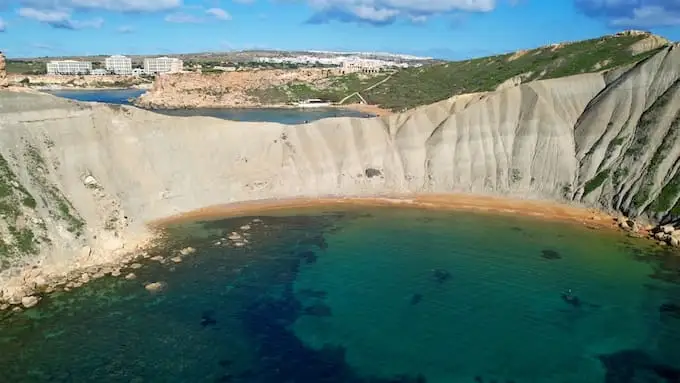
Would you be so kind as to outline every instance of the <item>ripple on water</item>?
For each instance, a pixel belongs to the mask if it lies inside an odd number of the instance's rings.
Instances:
[[[615,233],[592,231],[574,225],[476,213],[419,211],[411,209],[366,209],[295,216],[267,216],[254,225],[251,217],[181,225],[169,228],[168,254],[191,245],[199,251],[178,264],[151,262],[135,272],[137,280],[105,277],[69,293],[54,293],[37,307],[0,322],[0,381],[17,382],[79,381],[138,382],[482,382],[628,382],[633,375],[651,382],[674,382],[680,365],[680,320],[672,309],[678,303],[680,275],[677,256]],[[235,248],[227,237],[250,222],[248,245]],[[149,282],[165,282],[165,290],[152,294],[143,288]],[[569,288],[579,304],[561,295]]]

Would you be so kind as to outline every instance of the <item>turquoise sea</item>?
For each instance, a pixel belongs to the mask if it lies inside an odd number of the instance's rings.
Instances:
[[[150,261],[134,272],[138,279],[104,277],[74,291],[46,296],[38,307],[0,318],[0,382],[243,382],[264,383],[305,382],[386,382],[557,383],[680,382],[680,257],[670,250],[614,232],[591,230],[579,225],[521,217],[465,212],[441,212],[402,208],[346,208],[342,211],[317,209],[293,210],[260,216],[178,224],[168,228],[164,242],[151,255],[175,256],[178,250],[191,245],[198,250],[180,263]],[[226,245],[224,237],[250,223],[248,244],[240,248]],[[165,290],[153,294],[144,289],[145,282],[166,282]]]
[[[234,121],[265,122],[276,122],[284,124],[300,124],[330,117],[373,117],[373,115],[349,109],[329,108],[299,109],[293,108],[201,108],[197,109],[155,110],[154,112],[168,115],[181,116],[209,116]],[[130,89],[104,89],[100,90],[58,90],[46,92],[57,96],[80,101],[93,102],[101,102],[113,104],[130,104],[129,99],[138,97],[143,94],[146,90]]]

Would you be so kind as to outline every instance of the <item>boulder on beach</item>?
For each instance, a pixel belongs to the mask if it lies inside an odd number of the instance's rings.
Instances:
[[[21,299],[21,305],[25,308],[29,308],[33,307],[37,305],[40,299],[38,297],[34,296],[26,296]]]

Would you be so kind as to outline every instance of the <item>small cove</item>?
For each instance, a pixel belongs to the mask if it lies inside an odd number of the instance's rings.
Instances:
[[[300,124],[325,118],[334,117],[372,117],[372,115],[354,110],[338,108],[315,108],[309,109],[287,108],[199,108],[197,109],[176,109],[170,110],[154,109],[153,112],[174,116],[206,116],[235,121],[260,122],[276,122],[284,124]],[[141,96],[146,91],[137,89],[104,89],[102,90],[54,90],[45,92],[56,96],[80,101],[93,102],[100,102],[121,105],[129,105],[129,99]]]
[[[633,382],[632,377],[651,382],[675,382],[680,366],[680,318],[660,310],[661,304],[680,303],[680,259],[661,248],[614,232],[589,230],[578,225],[519,217],[466,212],[442,212],[413,209],[363,207],[326,210],[321,207],[313,211],[288,210],[266,215],[177,224],[168,228],[167,242],[155,252],[168,258],[187,245],[199,250],[179,263],[147,261],[134,280],[105,277],[69,293],[58,293],[44,299],[39,307],[6,317],[0,323],[0,381],[25,382],[77,381],[138,382],[498,382]],[[225,237],[245,224],[251,225],[248,247],[228,247]],[[168,288],[156,294],[144,290],[145,282],[164,281]],[[577,306],[565,302],[559,294],[571,288],[582,303]]]

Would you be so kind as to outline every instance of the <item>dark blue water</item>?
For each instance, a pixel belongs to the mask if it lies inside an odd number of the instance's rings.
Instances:
[[[169,115],[182,116],[189,116],[198,115],[215,117],[235,121],[266,122],[276,122],[286,124],[300,124],[325,118],[336,117],[374,117],[369,114],[347,109],[331,108],[298,109],[276,108],[247,108],[217,109],[204,108],[200,109],[160,110],[155,110],[155,112]]]
[[[286,124],[300,124],[330,117],[373,117],[373,115],[352,110],[335,108],[295,109],[271,108],[199,108],[201,109],[153,110],[154,112],[168,115],[183,116],[209,116],[234,121],[265,122],[276,122]],[[122,90],[67,90],[49,91],[48,93],[65,98],[89,102],[102,102],[114,104],[130,104],[129,99],[138,97],[143,94],[145,90],[129,89]]]
[[[137,271],[135,280],[105,277],[72,292],[62,292],[46,297],[38,307],[0,319],[0,382],[237,382],[262,383],[301,382],[395,383],[399,382],[570,383],[676,383],[680,377],[680,312],[673,308],[680,304],[680,258],[673,252],[613,233],[604,233],[573,225],[514,217],[456,212],[438,212],[407,209],[366,208],[332,212],[295,210],[269,216],[240,218],[177,225],[169,229],[166,243],[150,254],[173,258],[186,245],[199,249],[180,263],[149,261]],[[248,244],[238,248],[226,238],[232,233],[247,234]],[[145,283],[162,281],[168,285],[162,292],[148,293]],[[569,287],[578,299],[565,300],[561,294]]]
[[[45,92],[56,96],[80,101],[93,102],[99,102],[115,104],[130,104],[129,99],[138,97],[143,94],[146,90],[132,89],[105,89],[103,90],[63,90],[45,91]]]

